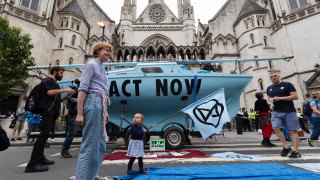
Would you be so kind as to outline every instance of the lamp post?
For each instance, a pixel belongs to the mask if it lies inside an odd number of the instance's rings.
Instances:
[[[100,27],[100,29],[101,27],[103,31],[102,36],[102,43],[104,40],[104,36],[105,24],[101,21],[102,22],[98,22],[98,24]]]

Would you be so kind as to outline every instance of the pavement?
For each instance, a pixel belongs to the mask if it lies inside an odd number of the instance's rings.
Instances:
[[[233,140],[242,141],[252,141],[261,140],[262,142],[262,135],[257,132],[243,132],[243,134],[239,134],[238,135],[236,131],[227,131],[223,134],[219,134],[215,135],[212,136],[213,139],[219,139],[223,138],[223,141],[235,141]],[[26,138],[27,137],[23,136],[22,137],[23,140],[18,141],[18,140],[14,141],[10,141],[12,147],[13,146],[33,146],[34,143],[26,143]],[[49,137],[48,142],[50,145],[62,145],[65,139],[64,137],[55,137],[54,141],[52,141]],[[117,144],[121,145],[124,143],[122,138],[118,138],[117,141],[113,142],[107,142],[107,144]],[[73,141],[73,144],[81,144],[82,138],[83,137],[75,137]],[[202,141],[204,140],[202,138],[192,137],[190,135],[191,142],[195,142]],[[304,136],[300,137],[301,141],[305,140],[310,137],[310,134],[304,133]],[[275,134],[274,134],[270,137],[271,141],[279,141],[279,140]],[[151,139],[158,139],[160,138],[156,136],[152,136]],[[61,134],[64,132],[56,132],[56,134]]]

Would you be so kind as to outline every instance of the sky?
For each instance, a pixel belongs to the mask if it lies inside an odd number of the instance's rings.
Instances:
[[[207,24],[207,23],[219,10],[227,0],[191,0],[191,3],[194,8],[195,19],[195,23],[197,23],[199,18],[203,24]],[[123,5],[124,0],[95,0],[108,16],[118,24],[120,19],[120,12],[121,8]],[[147,5],[149,1],[150,0],[137,0],[137,17],[140,15]],[[164,1],[175,15],[177,16],[177,0],[164,0]]]

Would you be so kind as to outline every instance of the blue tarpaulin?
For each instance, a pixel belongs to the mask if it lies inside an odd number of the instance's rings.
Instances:
[[[131,179],[140,180],[185,180],[208,179],[217,179],[232,180],[236,179],[265,180],[278,180],[282,179],[286,180],[297,180],[316,179],[320,179],[320,174],[311,173],[290,167],[274,163],[265,163],[261,164],[246,164],[224,165],[195,166],[178,167],[156,168],[157,167],[147,169],[150,175],[142,175],[135,172],[131,175],[123,176],[113,179],[118,180],[127,180]]]

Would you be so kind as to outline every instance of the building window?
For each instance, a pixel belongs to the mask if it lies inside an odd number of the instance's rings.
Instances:
[[[244,21],[246,28],[247,29],[249,29],[249,25],[248,25],[247,21]]]
[[[260,89],[260,90],[264,90],[263,81],[262,79],[259,79],[258,82]]]
[[[256,67],[259,67],[259,62],[257,61],[255,61]],[[259,57],[257,56],[254,57],[255,59]]]
[[[262,25],[265,26],[265,17],[264,15],[261,19],[262,21]]]
[[[80,24],[77,24],[77,29],[79,32],[80,26]]]
[[[254,35],[252,34],[250,35],[251,43],[254,44],[255,44],[254,39]]]
[[[63,38],[61,38],[60,37],[59,42],[58,48],[62,48],[63,44]]]
[[[254,19],[252,17],[251,22],[252,27],[254,27]]]
[[[62,28],[64,23],[62,19],[61,24],[61,26]]]
[[[257,25],[260,26],[260,18],[257,18]]]
[[[66,27],[68,27],[69,20],[67,19],[66,23]]]
[[[289,2],[291,9],[295,9],[301,6],[303,6],[307,4],[308,4],[308,0],[289,0]]]
[[[73,58],[69,58],[69,64],[70,66],[73,62]]]
[[[39,2],[39,0],[22,0],[21,5],[25,7],[33,10],[36,11],[38,10]]]
[[[60,64],[60,60],[56,60],[56,65],[59,65]]]
[[[268,37],[264,36],[264,45],[267,46],[268,46],[267,38]]]
[[[271,69],[273,69],[273,65],[271,60],[268,61],[269,67]]]
[[[274,6],[273,1],[274,0],[268,0],[270,1],[270,5],[273,17],[274,20],[276,20],[277,16],[276,15]]]
[[[74,34],[72,37],[72,42],[71,43],[73,47],[75,44],[76,36]]]
[[[71,27],[73,30],[74,26],[74,22],[72,21]]]

